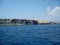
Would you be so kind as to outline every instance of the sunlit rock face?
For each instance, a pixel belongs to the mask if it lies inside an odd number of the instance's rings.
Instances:
[[[15,25],[19,24],[30,25],[34,25],[45,24],[51,24],[55,22],[51,22],[43,20],[35,20],[31,19],[33,20],[27,19],[0,19],[0,24],[17,24]]]
[[[37,22],[40,24],[46,24],[51,22],[44,20],[43,20],[38,20]]]

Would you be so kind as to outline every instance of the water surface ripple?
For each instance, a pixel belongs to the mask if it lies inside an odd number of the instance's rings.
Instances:
[[[56,24],[54,25],[28,25],[14,26],[0,26],[0,45],[60,45],[60,24]]]

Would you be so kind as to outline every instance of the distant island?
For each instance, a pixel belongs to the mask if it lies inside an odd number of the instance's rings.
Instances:
[[[39,20],[27,19],[0,19],[0,25],[35,25],[48,24],[56,24],[56,22],[52,22],[48,21]]]

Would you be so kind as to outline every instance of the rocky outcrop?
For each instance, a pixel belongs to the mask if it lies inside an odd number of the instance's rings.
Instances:
[[[0,19],[0,25],[5,24],[14,24],[15,25],[19,24],[28,25],[34,25],[45,24],[55,24],[55,22],[48,22],[44,21],[46,22],[43,21],[43,22],[39,20],[34,20],[22,19]]]
[[[35,20],[32,20],[20,19],[21,20],[17,19],[13,19],[12,18],[11,23],[18,24],[27,24],[25,25],[31,24],[29,25],[34,24],[35,25],[39,23]]]

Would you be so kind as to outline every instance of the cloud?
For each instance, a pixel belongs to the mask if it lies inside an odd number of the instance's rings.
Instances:
[[[47,14],[53,16],[60,16],[60,7],[56,7],[52,9],[49,7],[47,7]]]
[[[47,9],[47,13],[48,19],[51,19],[49,20],[60,22],[60,7],[57,7],[57,6],[53,8],[49,7],[45,8]]]

